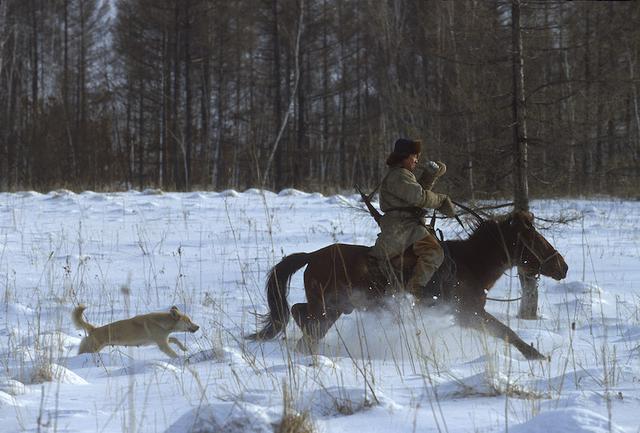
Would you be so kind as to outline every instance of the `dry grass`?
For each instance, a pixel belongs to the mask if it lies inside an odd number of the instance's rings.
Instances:
[[[291,397],[291,393],[286,383],[283,383],[283,416],[280,422],[273,431],[276,433],[315,433],[316,429],[311,416],[308,411],[297,412],[294,408],[295,402]]]
[[[303,412],[301,413],[285,413],[280,423],[274,431],[277,433],[314,433],[316,430],[309,413],[307,412]]]

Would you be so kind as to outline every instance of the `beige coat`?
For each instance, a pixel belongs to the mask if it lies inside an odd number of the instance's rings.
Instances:
[[[404,210],[394,210],[394,208],[404,208],[409,207],[439,209],[447,195],[435,193],[430,190],[436,178],[435,174],[423,169],[417,169],[418,179],[414,173],[402,167],[391,167],[383,180],[379,190],[380,207],[384,215],[380,221],[381,231],[373,248],[371,254],[379,259],[392,258],[402,253],[410,246],[418,240],[424,238],[429,232],[426,227],[425,219],[418,217],[415,213]]]

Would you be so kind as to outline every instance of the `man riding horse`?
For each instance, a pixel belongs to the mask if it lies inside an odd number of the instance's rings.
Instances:
[[[413,273],[404,288],[415,297],[420,299],[425,287],[444,260],[443,250],[430,227],[426,225],[424,209],[436,209],[448,217],[454,217],[455,213],[452,202],[447,195],[430,191],[438,179],[447,171],[443,162],[430,162],[424,166],[417,166],[421,151],[421,141],[400,138],[395,142],[393,151],[387,159],[386,164],[390,167],[379,188],[379,199],[380,207],[384,214],[380,221],[381,232],[370,254],[381,263],[383,269],[390,269],[391,260],[402,255],[411,246],[417,258]]]
[[[446,195],[431,192],[431,187],[446,169],[443,163],[433,163],[433,169],[415,170],[421,149],[418,141],[399,139],[387,161],[390,168],[380,185],[380,205],[385,214],[380,221],[382,230],[374,247],[335,243],[309,253],[300,252],[287,255],[269,271],[266,284],[267,313],[260,316],[260,329],[245,337],[252,340],[271,340],[285,332],[291,316],[303,333],[297,344],[297,349],[315,351],[317,344],[341,315],[377,307],[388,292],[377,284],[380,280],[374,271],[378,258],[387,263],[401,261],[400,266],[392,269],[401,281],[416,261],[415,269],[406,287],[420,301],[433,290],[423,288],[432,279],[439,284],[439,302],[450,305],[458,325],[486,332],[512,345],[528,359],[545,359],[544,355],[523,340],[510,328],[485,310],[488,292],[505,271],[517,266],[523,268],[529,275],[544,275],[559,280],[566,277],[568,267],[562,256],[534,227],[534,215],[528,212],[515,211],[506,215],[481,221],[467,239],[443,241],[453,272],[447,274],[444,269],[433,275],[443,261],[443,249],[424,222],[423,208],[434,208],[448,216],[456,216],[451,201]],[[290,307],[287,298],[291,276],[304,267],[305,300]]]

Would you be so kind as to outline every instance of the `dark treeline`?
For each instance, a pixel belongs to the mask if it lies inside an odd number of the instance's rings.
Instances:
[[[162,188],[169,190],[244,188],[263,185],[271,189],[290,187],[327,191],[353,187],[355,182],[372,187],[380,180],[386,155],[399,135],[423,139],[428,157],[448,162],[447,191],[457,197],[484,197],[512,194],[514,178],[514,122],[521,123],[525,112],[529,187],[533,195],[566,194],[636,194],[640,183],[640,4],[636,2],[586,2],[518,1],[524,93],[520,103],[515,96],[513,1],[325,0],[0,0],[0,186],[3,190],[67,188],[86,189]]]

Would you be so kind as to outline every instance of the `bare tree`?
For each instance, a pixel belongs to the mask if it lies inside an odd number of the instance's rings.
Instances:
[[[460,198],[495,198],[515,194],[518,209],[527,209],[530,196],[590,193],[636,194],[640,183],[638,64],[640,49],[636,23],[640,9],[635,2],[539,2],[500,0],[470,3],[428,3],[417,0],[306,0],[124,0],[113,2],[105,0],[1,0],[0,5],[0,184],[3,188],[102,187],[158,186],[171,189],[265,186],[279,188],[290,186],[327,191],[377,182],[392,143],[399,135],[424,139],[428,155],[447,161],[450,170],[442,186]]]
[[[523,42],[521,26],[521,0],[511,0],[512,38],[512,62],[513,98],[512,102],[513,122],[514,188],[514,210],[529,211],[528,164],[527,119],[525,91],[525,79]],[[537,317],[538,290],[536,276],[527,274],[523,269],[518,269],[519,278],[522,289],[522,297],[519,310],[519,317],[526,319],[533,319]]]

